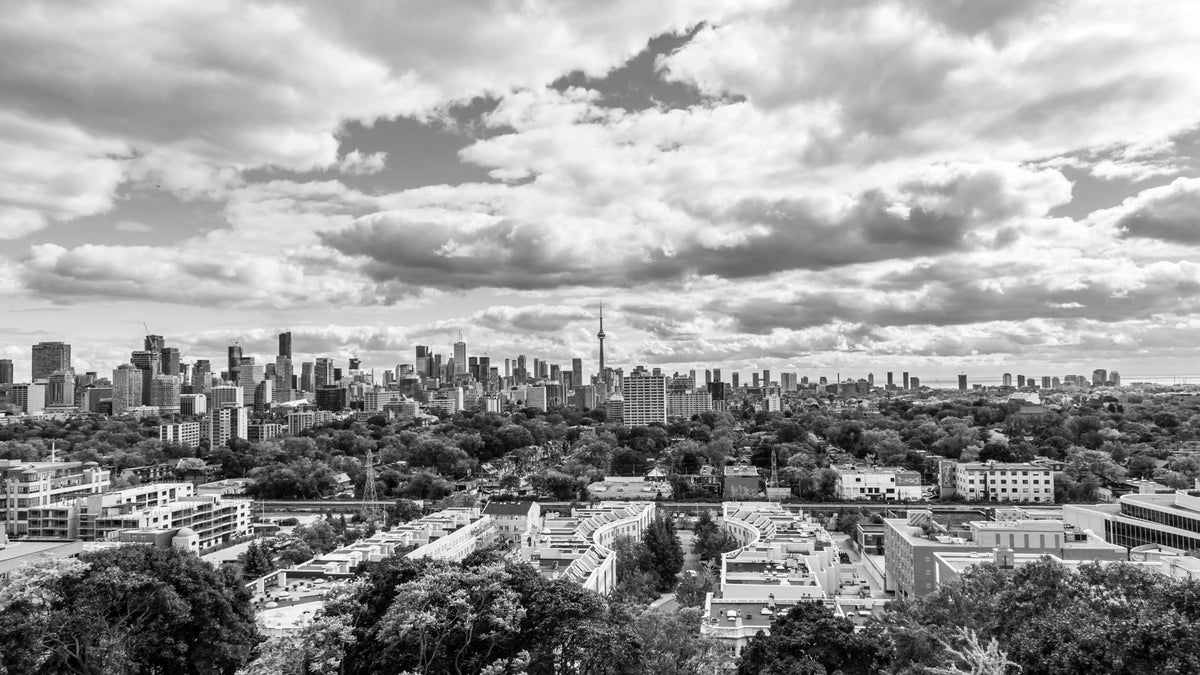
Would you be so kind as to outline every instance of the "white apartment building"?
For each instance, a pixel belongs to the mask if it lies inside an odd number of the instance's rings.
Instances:
[[[191,483],[156,483],[77,498],[73,500],[31,509],[28,535],[32,538],[81,539],[85,541],[101,541],[116,540],[123,531],[134,530],[166,531],[188,528],[198,537],[198,549],[202,551],[237,537],[249,536],[251,532],[251,500],[208,495],[196,496]]]
[[[681,417],[688,420],[695,415],[712,411],[712,397],[708,391],[700,390],[694,390],[685,392],[669,392],[666,397],[667,417]]]
[[[4,524],[4,531],[13,535],[24,535],[28,532],[30,510],[55,504],[83,496],[105,492],[111,484],[110,472],[94,462],[27,462],[16,460],[0,460],[0,519]]]
[[[159,424],[159,439],[164,442],[175,443],[188,448],[198,447],[201,436],[201,424],[197,422],[180,422],[182,423],[164,424]]]
[[[289,413],[287,417],[288,423],[288,433],[292,435],[298,435],[303,431],[314,427],[316,423],[316,415],[312,412],[303,412],[299,411]]]
[[[1054,503],[1054,479],[1052,470],[1042,466],[1026,463],[1000,463],[990,462],[958,463],[954,467],[954,490],[968,500],[1035,503]]]
[[[848,500],[887,500],[916,501],[922,498],[921,478],[918,472],[896,467],[876,467],[862,468],[847,466],[834,468],[838,476],[836,486],[838,498]]]
[[[665,424],[667,420],[666,385],[666,376],[652,374],[642,370],[636,370],[624,379],[622,395],[624,400],[623,417],[623,425],[631,427],[647,426],[655,422]]]

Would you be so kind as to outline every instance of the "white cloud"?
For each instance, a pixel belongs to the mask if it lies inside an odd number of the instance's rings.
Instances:
[[[146,233],[155,230],[152,226],[139,222],[126,220],[117,222],[114,226],[114,229],[118,231],[136,233]]]

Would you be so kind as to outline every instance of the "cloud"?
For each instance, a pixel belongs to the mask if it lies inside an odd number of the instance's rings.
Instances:
[[[379,213],[362,218],[344,230],[320,235],[323,242],[344,254],[365,260],[363,269],[372,279],[418,287],[548,289],[595,284],[626,286],[646,282],[674,282],[691,276],[750,277],[797,269],[821,269],[870,261],[924,257],[995,242],[980,236],[1013,219],[1037,216],[1070,197],[1069,183],[1055,170],[1030,171],[1003,165],[935,166],[895,187],[866,191],[846,203],[832,206],[804,199],[772,200],[749,196],[719,211],[705,204],[652,204],[649,195],[645,211],[633,208],[640,195],[632,191],[627,201],[597,206],[591,213],[552,217],[556,198],[537,182],[494,190],[464,203],[449,205],[430,199],[416,208]]]
[[[133,221],[120,221],[113,226],[115,230],[124,232],[141,233],[145,233],[153,231],[153,227],[144,223]]]
[[[383,152],[369,153],[363,153],[358,150],[353,150],[345,155],[338,164],[338,170],[343,173],[351,175],[365,175],[377,173],[384,170],[386,166],[387,153]]]
[[[1117,215],[1113,224],[1121,237],[1152,239],[1173,243],[1189,245],[1200,245],[1200,179],[1179,178],[1168,185],[1144,190],[1135,197],[1128,199],[1117,209],[1112,210],[1108,215]]]

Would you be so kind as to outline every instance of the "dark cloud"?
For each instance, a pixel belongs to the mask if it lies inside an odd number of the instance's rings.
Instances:
[[[693,83],[666,79],[661,60],[681,49],[705,26],[700,24],[686,31],[664,34],[650,39],[645,49],[619,67],[615,68],[602,77],[590,77],[578,70],[556,80],[549,87],[562,92],[572,87],[588,89],[598,92],[601,96],[597,104],[602,107],[639,111],[655,108],[667,110],[688,108],[693,106],[738,101],[741,97],[715,97],[705,94]]]
[[[1151,238],[1173,243],[1192,245],[1200,244],[1200,180],[1179,179],[1169,186],[1148,190],[1135,200],[1135,206],[1116,221],[1116,226],[1123,238]]]
[[[787,270],[822,270],[866,262],[927,257],[996,242],[993,238],[974,240],[969,236],[980,228],[991,228],[1007,219],[1038,212],[1007,178],[991,170],[954,170],[939,177],[904,183],[894,198],[874,189],[859,195],[851,207],[836,216],[825,215],[805,200],[747,198],[719,210],[700,204],[677,207],[698,224],[692,235],[649,250],[592,250],[585,245],[570,246],[570,234],[546,225],[504,219],[479,227],[446,225],[409,219],[399,213],[382,213],[364,217],[345,230],[320,234],[324,243],[345,254],[363,259],[364,271],[378,283],[465,290],[487,286],[527,290],[601,284],[624,287],[647,282],[668,282],[698,275],[731,278],[760,277]],[[605,227],[638,231],[655,225],[647,223],[612,222]],[[712,243],[710,234],[728,232],[729,244]],[[1010,244],[1017,234],[1009,230],[1005,241]]]
[[[734,318],[739,329],[750,334],[766,334],[777,328],[806,329],[841,322],[861,323],[872,326],[956,326],[992,322],[1018,322],[1034,319],[1088,319],[1115,323],[1162,314],[1184,316],[1200,311],[1200,286],[1191,268],[1178,268],[1175,273],[1154,275],[1138,287],[1127,288],[1122,283],[1100,279],[1082,279],[1067,287],[1052,287],[1048,281],[1035,280],[997,285],[987,273],[968,280],[968,274],[932,270],[928,281],[911,297],[890,295],[873,297],[859,289],[852,291],[827,290],[799,291],[787,300],[765,299],[721,299],[710,302],[704,309]]]

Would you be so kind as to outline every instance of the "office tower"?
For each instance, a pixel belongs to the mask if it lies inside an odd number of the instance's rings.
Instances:
[[[165,340],[163,336],[159,335],[146,335],[144,339],[144,351],[161,351],[165,346]]]
[[[181,387],[178,377],[163,374],[154,376],[151,381],[151,388],[149,400],[149,405],[158,407],[161,414],[178,414],[180,410]]]
[[[283,332],[278,335],[278,350],[277,355],[291,359],[293,355],[292,348],[292,333],[288,330],[287,332]]]
[[[275,368],[275,372],[273,380],[277,397],[282,397],[284,401],[291,400],[292,398],[291,390],[294,377],[292,360],[289,356],[281,355],[276,356]]]
[[[467,374],[468,359],[467,354],[467,346],[463,339],[460,332],[459,341],[453,343],[453,355],[455,367],[455,375],[463,375]]]
[[[1012,387],[1012,373],[1004,373],[1002,376],[1002,385],[1005,387]]]
[[[734,372],[731,377],[732,388],[736,390],[739,388],[739,379],[740,375],[738,372]]]
[[[1108,380],[1113,387],[1121,387],[1121,377],[1118,371],[1113,370],[1108,375]]]
[[[303,362],[300,379],[300,389],[305,392],[315,392],[315,364],[312,362]]]
[[[333,360],[329,358],[321,357],[316,359],[314,371],[314,387],[318,390],[322,387],[329,386],[335,383]]]
[[[180,397],[180,414],[187,416],[201,416],[207,414],[207,398],[205,394],[182,394]]]
[[[572,358],[572,377],[573,385],[577,387],[582,386],[584,382],[583,375],[583,369],[582,358]]]
[[[0,385],[5,384],[10,384],[14,382],[14,367],[11,359],[0,359]]]
[[[756,372],[752,374],[752,388],[760,388],[760,374]]]
[[[601,302],[599,313],[599,329],[597,336],[599,343],[599,370],[602,383],[607,384],[607,375],[605,370],[604,347],[604,341],[607,336],[603,327],[603,306]]]
[[[142,371],[130,363],[119,365],[113,372],[112,381],[112,415],[122,415],[130,408],[142,405],[143,376]]]
[[[891,390],[894,386],[894,373],[891,371],[887,371],[887,389]]]
[[[869,388],[874,388],[875,380],[873,372],[868,374],[867,383]]]
[[[348,364],[349,366],[348,371],[353,372],[361,370],[361,359],[355,357],[351,357]]]
[[[561,368],[556,364],[551,366],[547,375],[552,381],[561,382]]]
[[[238,344],[228,346],[227,352],[228,374],[231,379],[236,379],[236,374],[242,358],[242,348]]]
[[[512,364],[511,359],[507,358],[504,361],[504,377],[507,378],[512,377]]]
[[[920,386],[920,381],[918,377],[914,376],[910,380],[912,390],[919,390]]]
[[[71,368],[71,346],[63,342],[41,342],[32,346],[32,359],[31,378],[33,382],[47,380],[54,371]]]
[[[420,345],[415,346],[415,372],[418,378],[429,377],[432,372],[432,363],[430,349],[428,346]]]
[[[722,374],[720,368],[714,368],[712,372],[713,372],[713,382],[722,382]]]
[[[639,369],[634,371],[630,376],[624,379],[623,389],[624,405],[624,424],[631,427],[646,426],[656,422],[666,424],[666,398],[667,378],[661,375],[651,374]]]
[[[492,368],[490,362],[490,357],[486,356],[478,357],[478,375],[477,379],[486,383],[491,379],[491,372]]]
[[[902,389],[906,390],[910,389],[910,377],[908,372],[902,372]]]
[[[178,348],[170,347],[164,347],[159,350],[161,355],[161,369],[163,374],[175,376],[180,375],[180,353]]]
[[[524,382],[528,377],[526,356],[522,354],[517,357],[513,375],[518,384]]]
[[[1103,386],[1107,381],[1107,371],[1104,369],[1094,369],[1092,376],[1092,386]]]
[[[706,387],[713,382],[713,374],[711,369],[705,369],[705,387]]]
[[[1043,389],[1047,389],[1051,388],[1051,376],[1042,376],[1041,381],[1041,385]]]
[[[1024,388],[1026,385],[1026,377],[1023,375],[1017,375],[1017,388]]]
[[[243,357],[238,370],[238,378],[236,384],[243,389],[243,401],[253,401],[254,394],[258,384],[265,380],[265,370],[264,366],[256,364],[253,357]]]
[[[47,386],[45,382],[35,382],[33,383],[18,383],[10,385],[11,401],[23,412],[30,415],[40,414],[45,410],[46,404]]]
[[[211,385],[211,381],[212,373],[210,360],[204,359],[199,359],[195,363],[192,369],[192,374],[191,381],[193,389],[197,391],[206,391]]]
[[[347,390],[334,385],[319,386],[315,393],[315,401],[316,405],[319,410],[326,410],[334,412],[339,412],[345,409],[347,400]]]
[[[1061,385],[1061,381],[1059,377],[1053,377],[1052,380],[1052,387],[1058,389]]]
[[[965,390],[968,388],[967,375],[965,374],[958,374],[958,390]]]
[[[762,372],[762,386],[766,387],[770,385],[772,381],[771,378],[771,371],[768,369],[764,369]]]
[[[333,377],[332,384],[340,384],[343,378],[343,372],[341,368],[335,367],[333,369]]]
[[[142,382],[141,394],[142,398],[138,405],[150,405],[151,384],[154,377],[161,374],[161,352],[142,350],[131,353],[131,363],[141,372]]]
[[[209,395],[209,399],[210,407],[214,410],[229,406],[233,406],[240,407],[244,405],[244,389],[235,385],[218,385],[211,388]]]
[[[268,412],[274,400],[274,384],[273,380],[267,379],[257,383],[254,390],[253,399],[253,404],[255,412],[261,413]]]
[[[75,374],[73,369],[68,368],[54,371],[47,379],[45,405],[52,406],[75,405]]]

